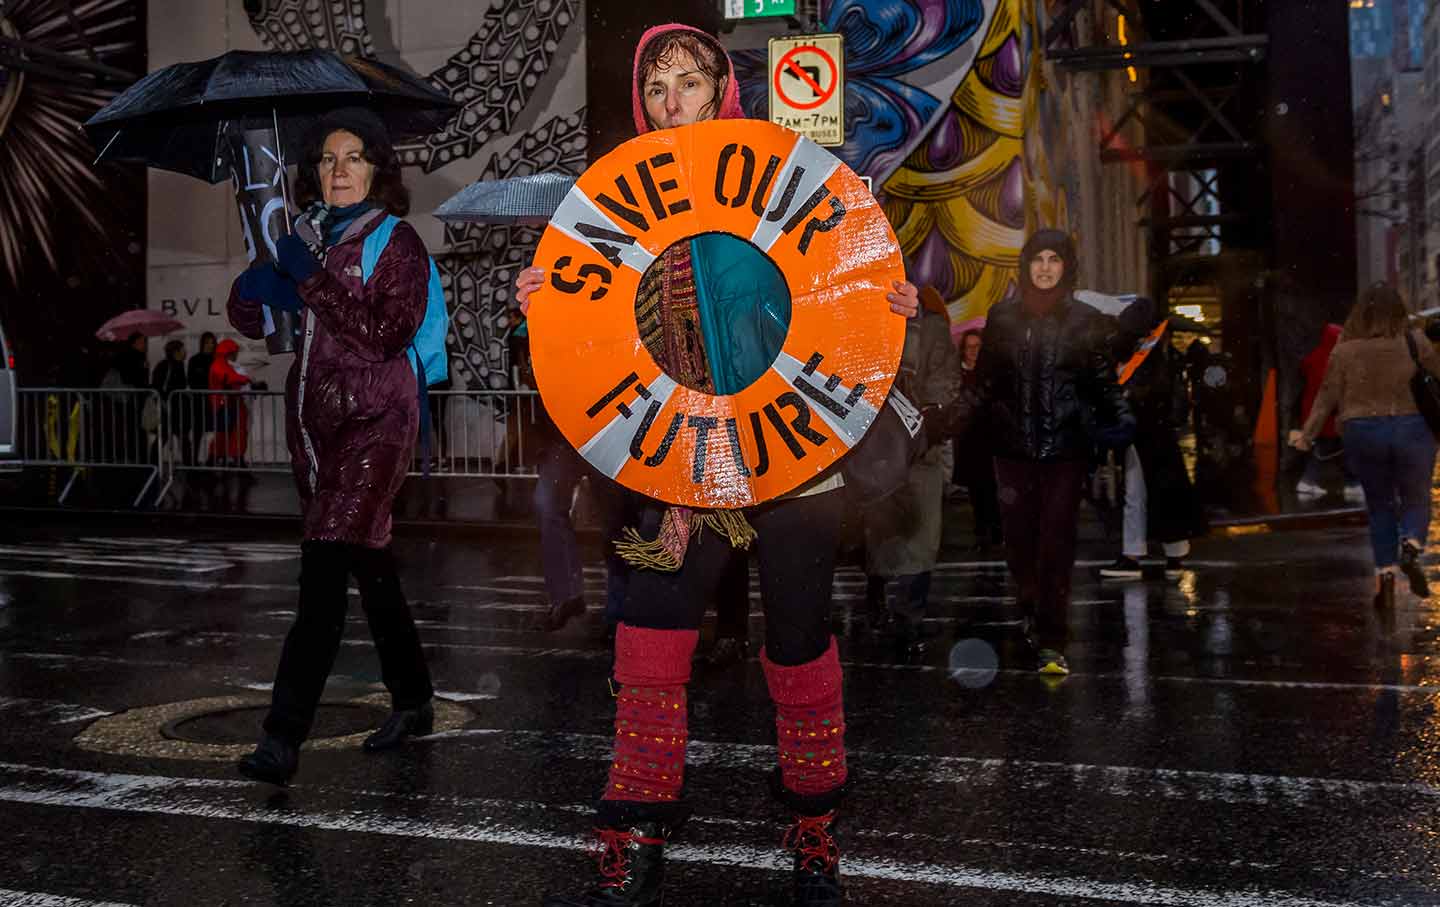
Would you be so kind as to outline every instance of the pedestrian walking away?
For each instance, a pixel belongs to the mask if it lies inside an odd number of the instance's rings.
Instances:
[[[793,856],[794,903],[813,907],[842,904],[835,822],[848,776],[840,658],[828,624],[844,482],[834,469],[789,496],[741,511],[694,511],[645,500],[625,551],[633,570],[616,639],[612,686],[616,707],[613,755],[597,815],[601,876],[596,886],[578,895],[550,895],[546,907],[656,907],[663,901],[664,849],[690,812],[682,795],[688,728],[687,690],[704,610],[741,549],[755,548],[766,634],[761,664],[776,711],[779,765],[772,790],[791,818],[783,840]],[[642,280],[635,303],[642,342],[671,379],[709,393],[732,394],[752,382],[776,357],[788,326],[788,293],[747,245],[720,234],[706,234],[665,250]],[[637,131],[678,127],[709,119],[743,117],[732,64],[717,39],[692,27],[671,24],[647,30],[636,49],[631,90]],[[918,311],[918,290],[901,282],[888,297],[892,310],[906,316]],[[545,272],[529,267],[517,281],[517,297],[527,307]],[[685,892],[699,904],[711,901],[702,890]]]
[[[918,654],[924,650],[924,619],[927,615],[932,574],[938,558],[941,539],[944,484],[943,450],[937,443],[910,466],[905,484],[893,493],[868,505],[863,513],[867,584],[867,603],[874,623],[883,623],[883,616],[893,616],[897,649],[906,654]],[[950,337],[950,325],[943,299],[933,286],[921,289],[922,315],[908,323],[897,384],[906,398],[923,410],[952,400],[960,390],[958,359]],[[894,587],[888,597],[887,586]]]
[[[208,331],[201,334],[198,351],[189,359],[186,372],[186,386],[195,390],[209,389],[209,376],[217,344],[216,335]],[[212,414],[207,395],[196,394],[191,396],[191,409],[187,416],[187,421],[193,432],[190,442],[190,462],[200,462],[205,435],[214,430]]]
[[[979,423],[972,423],[954,438],[954,483],[966,489],[973,513],[974,551],[981,555],[988,553],[992,547],[1002,545],[1003,539],[992,446],[986,431],[974,427]],[[973,328],[962,333],[960,345],[961,362],[960,381],[961,388],[973,395],[978,389],[978,363],[983,341],[982,329]]]
[[[174,392],[187,389],[187,373],[184,342],[177,340],[166,342],[164,349],[165,358],[152,370],[151,386],[160,396],[162,412],[165,420],[165,430],[158,432],[155,445],[159,445],[161,438],[176,437],[179,441],[183,460],[188,466],[192,461],[192,449],[189,438],[189,426],[185,425],[183,410],[186,402],[183,394],[176,396]]]
[[[605,558],[607,581],[603,620],[609,636],[618,624],[628,579],[628,568],[613,546],[633,510],[627,490],[601,476],[565,440],[539,400],[535,408],[515,414],[525,420],[523,430],[537,456],[537,480],[532,499],[540,532],[542,566],[549,607],[538,619],[538,629],[554,633],[585,614],[587,607],[584,596],[583,561],[572,513],[583,480],[591,494],[606,549]],[[536,387],[528,344],[528,328],[519,309],[514,309],[510,345],[511,363],[519,386]]]
[[[1397,569],[1404,573],[1415,596],[1427,597],[1430,589],[1420,560],[1428,541],[1436,440],[1416,401],[1412,383],[1419,369],[1440,377],[1440,358],[1422,331],[1408,328],[1409,311],[1398,292],[1386,284],[1376,284],[1365,291],[1347,319],[1305,426],[1290,433],[1289,442],[1299,450],[1310,451],[1332,412],[1337,411],[1349,469],[1358,477],[1364,491],[1376,576],[1374,605],[1383,609],[1394,605]]]
[[[1103,579],[1140,579],[1143,575],[1141,562],[1147,555],[1151,539],[1160,542],[1164,554],[1166,578],[1179,578],[1191,549],[1190,541],[1207,532],[1206,516],[1183,459],[1178,433],[1189,417],[1189,401],[1180,354],[1173,348],[1167,318],[1150,300],[1141,297],[1120,313],[1117,360],[1124,362],[1119,377],[1127,392],[1136,421],[1134,443],[1124,450],[1123,536],[1121,557],[1098,571]]]
[[[431,262],[419,235],[403,221],[396,224],[367,281],[361,278],[364,240],[391,216],[402,217],[410,205],[397,157],[382,122],[365,110],[345,109],[321,118],[296,172],[294,198],[304,209],[296,231],[277,242],[277,262],[251,267],[234,282],[228,308],[231,323],[248,338],[263,336],[262,303],[283,310],[302,310],[302,346],[288,375],[286,391],[287,443],[305,518],[298,611],[282,649],[262,741],[238,766],[246,777],[283,785],[297,772],[299,748],[309,735],[322,692],[340,646],[350,577],[354,575],[394,710],[381,728],[364,742],[367,752],[393,748],[408,737],[428,734],[433,726],[432,681],[390,548],[393,504],[411,460],[419,422],[418,382],[407,353],[425,315]]]
[[[1022,249],[1019,293],[991,308],[984,332],[974,406],[977,429],[985,431],[994,445],[1007,563],[1016,585],[1022,613],[1033,630],[1040,673],[1067,675],[1068,612],[1077,533],[1078,509],[1090,461],[1099,447],[1117,449],[1131,443],[1135,419],[1117,379],[1110,343],[1111,319],[1074,298],[1076,250],[1067,233],[1044,229],[1030,238]]]

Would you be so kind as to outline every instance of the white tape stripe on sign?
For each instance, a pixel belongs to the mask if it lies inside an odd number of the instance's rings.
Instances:
[[[855,387],[846,385],[840,377],[826,373],[823,369],[823,359],[817,355],[816,359],[821,360],[814,369],[782,350],[772,367],[785,382],[799,391],[810,409],[820,417],[847,447],[853,447],[863,436],[876,417],[878,409],[863,397],[855,395]]]
[[[601,473],[614,479],[632,458],[631,445],[640,424],[647,419],[654,422],[676,388],[678,383],[663,373],[647,387],[635,384],[631,399],[623,403],[624,409],[616,414],[609,423],[580,448],[580,454]]]
[[[789,156],[769,189],[770,196],[765,215],[759,221],[751,238],[753,244],[767,253],[782,234],[790,213],[800,209],[805,203],[834,173],[842,163],[836,157],[808,138],[803,136],[798,139]],[[804,168],[796,180],[796,173],[798,168]],[[796,185],[790,186],[793,178]]]
[[[619,226],[577,187],[567,194],[550,222],[556,228],[579,243],[599,249],[597,243],[603,243],[618,256],[622,264],[643,275],[656,257],[635,239],[632,233]],[[612,234],[608,239],[604,233]]]

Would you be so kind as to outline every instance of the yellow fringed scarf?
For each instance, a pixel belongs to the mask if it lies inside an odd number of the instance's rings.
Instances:
[[[680,507],[669,507],[665,512],[659,532],[654,540],[647,540],[634,528],[623,529],[622,538],[614,543],[617,553],[631,566],[663,572],[675,572],[680,569],[691,537],[706,529],[718,534],[732,546],[747,551],[757,535],[740,510],[696,511]]]

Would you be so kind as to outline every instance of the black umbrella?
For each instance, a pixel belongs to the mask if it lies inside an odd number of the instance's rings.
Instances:
[[[479,181],[466,186],[435,210],[434,216],[447,222],[504,225],[508,224],[542,226],[549,222],[564,199],[576,182],[576,178],[567,174],[543,173],[491,181]]]
[[[412,75],[368,58],[342,56],[326,49],[295,52],[232,51],[212,59],[169,66],[140,79],[83,125],[103,159],[136,161],[217,183],[231,175],[224,150],[224,131],[274,128],[284,152],[300,148],[318,117],[340,106],[364,106],[376,113],[386,125],[394,142],[415,138],[438,131],[460,106],[440,91]]]

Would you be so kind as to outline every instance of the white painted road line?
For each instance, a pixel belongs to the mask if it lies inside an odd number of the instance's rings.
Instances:
[[[1116,798],[1152,798],[1221,803],[1333,809],[1341,800],[1371,805],[1376,797],[1389,794],[1440,802],[1440,787],[1419,782],[1382,782],[1346,779],[1006,759],[911,754],[850,749],[848,757],[854,766],[884,766],[920,783],[963,787],[970,792],[982,786],[1021,787],[1030,790],[1084,791]],[[548,756],[590,761],[609,761],[613,738],[603,735],[490,728],[465,728],[421,737],[425,742],[470,738],[513,740],[525,738],[540,743]],[[691,737],[687,749],[687,766],[709,765],[732,770],[769,771],[775,764],[775,747],[766,745],[703,741]]]
[[[0,801],[72,809],[92,809],[299,827],[349,833],[570,850],[588,850],[588,839],[486,820],[459,823],[351,810],[345,812],[276,810],[249,800],[249,783],[52,769],[0,762]],[[1244,890],[1181,888],[1142,882],[1115,882],[985,870],[961,864],[940,864],[847,856],[842,867],[846,876],[900,883],[918,883],[955,888],[1039,894],[1075,901],[1104,900],[1170,907],[1366,907],[1360,902],[1313,899],[1285,891],[1251,888]],[[697,845],[678,844],[667,849],[667,859],[772,872],[787,872],[783,851],[741,843]],[[177,792],[205,787],[218,795],[213,803],[175,796]]]
[[[0,697],[0,713],[6,714],[6,721],[16,718],[38,720],[53,724],[65,724],[85,721],[108,716],[114,713],[76,704],[21,698]]]
[[[0,907],[135,907],[135,905],[87,900],[43,893],[0,889]]]
[[[1351,683],[1327,681],[1272,680],[1170,675],[1147,675],[1147,681],[1154,684],[1167,683],[1282,690],[1350,692],[1368,696],[1378,692],[1429,698],[1440,696],[1440,684]],[[462,650],[505,657],[530,658],[544,657],[571,658],[587,661],[611,659],[614,654],[608,649],[542,648],[441,642],[426,638],[421,643],[430,648]],[[141,667],[195,668],[191,663],[108,656],[41,652],[0,652],[0,658],[108,663]],[[947,665],[907,664],[845,660],[841,665],[847,670],[852,669],[950,675],[957,672]],[[216,641],[252,639],[272,641],[283,640],[283,636],[270,634],[200,631],[192,639],[212,638]],[[1072,684],[1081,680],[1125,682],[1134,678],[1122,672],[1094,672],[1074,671],[1065,679]],[[992,673],[1019,678],[1034,678],[1035,672],[1029,669],[1002,668]],[[365,647],[373,645],[368,639],[344,639],[343,644],[352,647]],[[131,639],[142,643],[156,638],[142,634]]]
[[[1177,683],[1199,685],[1236,686],[1283,690],[1352,691],[1367,694],[1382,692],[1433,697],[1440,695],[1440,684],[1389,684],[1275,680],[1163,675],[1147,675],[1150,683]],[[453,649],[512,657],[568,657],[583,660],[610,659],[614,654],[608,649],[536,648],[495,644],[455,643],[423,638],[421,643],[432,648]],[[911,664],[842,660],[842,668],[921,673],[956,673],[949,665]],[[284,639],[281,635],[227,631],[198,631],[191,638],[236,641],[247,639],[275,641]],[[1123,672],[1094,672],[1072,671],[1066,681],[1081,679],[1125,681],[1131,677]],[[1035,672],[1030,669],[1003,668],[992,672],[1001,675],[1034,678]],[[349,646],[368,646],[373,644],[367,639],[346,638],[342,644]]]

